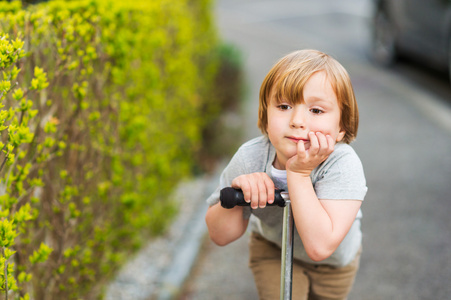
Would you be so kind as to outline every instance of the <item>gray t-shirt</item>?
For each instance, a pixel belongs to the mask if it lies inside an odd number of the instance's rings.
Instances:
[[[363,200],[367,191],[363,168],[360,160],[351,146],[339,143],[335,145],[335,151],[310,174],[316,194],[319,199],[336,199]],[[238,150],[222,173],[217,190],[206,200],[210,206],[219,202],[219,193],[222,188],[231,186],[232,180],[240,175],[258,172],[266,172],[273,180],[276,188],[287,191],[287,184],[271,174],[271,167],[277,153],[266,135],[253,139],[242,145]],[[360,225],[362,214],[359,210],[353,225],[340,245],[330,257],[320,262],[314,262],[307,255],[299,235],[295,228],[294,241],[294,257],[305,262],[317,264],[327,264],[335,266],[344,266],[350,263],[354,258],[361,246],[362,235]],[[282,234],[283,209],[279,207],[269,207],[254,210],[249,207],[243,207],[243,218],[250,219],[250,230],[260,234],[268,240],[276,244],[280,247]]]

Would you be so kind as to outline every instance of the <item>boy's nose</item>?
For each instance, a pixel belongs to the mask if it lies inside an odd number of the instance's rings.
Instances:
[[[295,128],[304,128],[305,126],[305,119],[303,115],[303,112],[299,109],[293,112],[290,122],[290,127]]]

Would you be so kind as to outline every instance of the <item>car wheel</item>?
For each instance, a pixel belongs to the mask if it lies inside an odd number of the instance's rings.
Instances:
[[[396,44],[396,35],[395,28],[393,23],[390,19],[387,13],[383,8],[379,7],[376,12],[373,21],[372,44],[372,57],[375,62],[382,65],[387,66],[391,65],[395,62],[397,57]]]

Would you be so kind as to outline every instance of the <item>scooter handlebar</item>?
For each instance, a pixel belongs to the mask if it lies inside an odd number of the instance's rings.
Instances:
[[[225,187],[220,192],[220,198],[221,206],[227,209],[230,209],[236,206],[250,206],[250,203],[245,201],[243,193],[241,189],[236,189],[229,187]],[[267,204],[267,206],[274,206],[285,207],[286,203],[285,199],[281,195],[282,190],[275,190],[275,198],[273,204]]]

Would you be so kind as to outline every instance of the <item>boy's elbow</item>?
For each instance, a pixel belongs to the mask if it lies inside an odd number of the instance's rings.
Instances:
[[[215,236],[211,234],[209,234],[210,240],[215,244],[222,247],[227,245],[232,242],[231,241],[219,236]]]
[[[322,247],[312,247],[308,249],[306,249],[307,254],[311,260],[316,261],[314,262],[319,262],[324,260],[331,256],[333,254],[334,250]]]
[[[221,215],[215,214],[213,210],[208,210],[205,219],[210,239],[218,246],[225,246],[236,240],[241,237],[244,233],[246,229],[248,222],[243,220],[241,216],[243,214],[239,211],[238,217],[233,218],[227,218]]]
[[[227,230],[218,230],[210,229],[210,227],[208,231],[210,239],[217,245],[220,246],[225,246],[231,243],[236,240],[242,236],[243,232],[233,228],[227,228]]]

